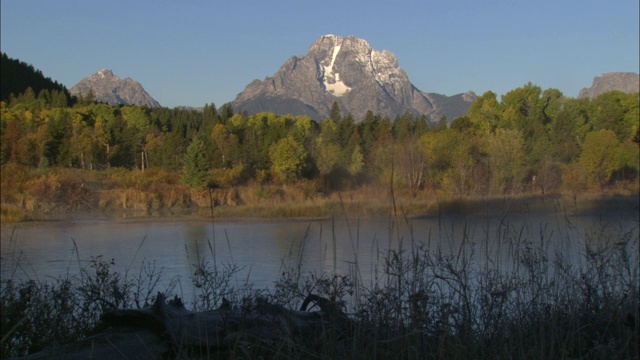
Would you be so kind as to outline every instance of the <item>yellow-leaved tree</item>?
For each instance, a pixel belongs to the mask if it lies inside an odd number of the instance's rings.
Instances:
[[[614,171],[619,167],[617,159],[620,151],[619,142],[614,131],[607,129],[600,130],[588,133],[583,144],[583,150],[578,163],[592,176],[594,181],[599,185],[602,191],[609,180]]]
[[[295,140],[291,135],[282,139],[270,147],[269,152],[270,159],[272,164],[271,169],[275,177],[285,182],[294,181],[300,177],[306,163],[307,153],[304,147]]]

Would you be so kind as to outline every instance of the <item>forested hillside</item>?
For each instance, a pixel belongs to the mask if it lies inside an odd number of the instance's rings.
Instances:
[[[36,69],[31,65],[16,59],[9,58],[6,53],[2,53],[0,66],[1,80],[0,101],[9,101],[12,93],[15,97],[22,94],[26,96],[35,96],[41,94],[42,97],[53,99],[56,106],[65,106],[70,102],[71,97],[67,89],[62,85],[48,77],[45,77],[41,71]],[[25,94],[28,88],[31,90]]]
[[[393,175],[395,185],[414,194],[434,190],[459,195],[517,194],[527,192],[546,193],[563,191],[603,190],[623,183],[638,188],[638,93],[630,95],[615,91],[603,94],[593,99],[575,99],[566,97],[556,89],[543,89],[530,83],[506,93],[500,100],[491,90],[473,102],[467,116],[456,118],[448,128],[446,119],[431,126],[424,118],[408,114],[391,119],[368,112],[364,119],[355,119],[350,115],[342,116],[336,103],[330,117],[318,123],[305,116],[292,116],[261,113],[249,116],[235,112],[228,104],[219,110],[211,103],[202,112],[174,109],[105,105],[85,100],[71,107],[64,106],[49,97],[24,95],[2,103],[1,112],[2,147],[0,155],[3,168],[9,165],[36,168],[64,167],[96,171],[117,167],[137,171],[154,168],[180,173],[184,183],[196,188],[211,183],[225,186],[254,183],[287,184],[303,179],[315,181],[323,192],[356,187],[362,183],[389,182]]]

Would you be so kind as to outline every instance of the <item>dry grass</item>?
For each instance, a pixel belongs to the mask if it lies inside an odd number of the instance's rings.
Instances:
[[[19,207],[12,205],[8,205],[2,204],[0,207],[0,222],[5,223],[11,223],[27,221],[34,219]]]
[[[1,200],[5,221],[21,221],[40,213],[77,212],[97,210],[116,214],[122,211],[136,211],[141,214],[185,211],[207,214],[212,201],[221,216],[264,217],[323,217],[341,214],[344,209],[353,216],[387,215],[393,206],[388,199],[393,196],[398,214],[409,216],[442,216],[448,214],[484,214],[505,209],[511,213],[555,211],[561,207],[565,213],[576,214],[618,208],[637,209],[638,183],[620,183],[603,195],[600,191],[572,192],[542,195],[530,193],[498,197],[454,196],[429,188],[414,194],[402,188],[393,189],[383,184],[367,184],[341,192],[326,191],[318,180],[302,180],[292,184],[268,184],[256,182],[247,185],[222,187],[211,191],[190,189],[180,181],[179,174],[159,169],[148,169],[143,172],[116,168],[99,171],[57,168],[44,170],[31,169],[10,164],[3,168]]]

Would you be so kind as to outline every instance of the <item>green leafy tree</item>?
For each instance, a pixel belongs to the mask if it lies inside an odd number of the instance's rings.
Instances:
[[[469,116],[464,115],[454,119],[454,120],[451,124],[450,128],[457,131],[461,133],[469,133],[470,135],[474,135],[470,133],[472,133],[475,129],[476,131],[476,123],[472,122]]]
[[[301,144],[307,144],[310,142],[310,138],[314,129],[313,121],[310,117],[305,115],[297,116],[293,119],[293,124],[291,129],[289,135],[293,136],[295,140]]]
[[[244,139],[242,146],[243,161],[255,170],[266,170],[270,167],[269,160],[268,147],[269,141],[267,135],[269,127],[267,113],[258,113],[250,116],[247,121],[247,127],[244,135]]]
[[[638,123],[637,111],[638,103],[637,95],[635,95],[635,102],[633,95],[628,95],[620,91],[610,91],[600,95],[591,101],[591,119],[593,123],[594,130],[609,129],[614,131],[619,141],[623,141],[631,138]],[[629,97],[631,97],[632,101],[628,101]]]
[[[468,115],[470,119],[475,125],[479,129],[484,132],[490,132],[494,131],[500,122],[501,117],[500,112],[499,103],[497,99],[497,95],[491,91],[487,91],[472,103],[468,111]]]
[[[307,153],[303,146],[296,141],[292,136],[289,136],[279,141],[270,148],[269,153],[272,164],[272,171],[276,177],[286,182],[295,180],[299,178],[306,163]]]
[[[351,175],[355,176],[359,174],[363,171],[364,165],[364,157],[360,145],[355,145],[354,149],[351,156],[351,160],[349,166],[349,171]]]
[[[70,147],[71,155],[79,164],[82,169],[93,169],[93,157],[94,139],[91,128],[84,122],[80,116],[75,116],[73,123],[73,127],[72,136],[70,140]]]
[[[444,131],[432,132],[427,133],[420,138],[419,145],[424,157],[427,178],[432,187],[441,184],[443,179],[444,173],[452,166],[453,158],[453,149],[455,148],[457,139],[456,132],[449,129]]]
[[[413,196],[416,196],[418,191],[423,184],[426,162],[424,154],[420,148],[419,139],[412,137],[407,137],[392,146],[391,150],[393,153],[394,177],[399,180],[400,184],[407,187]]]
[[[625,107],[625,114],[624,118],[626,122],[630,128],[631,139],[636,145],[636,146],[640,144],[640,93],[637,92],[633,94],[629,94],[621,101],[623,106]]]
[[[325,175],[342,166],[342,150],[337,141],[337,125],[332,119],[325,119],[321,125],[321,131],[317,140],[316,165],[321,174]]]
[[[523,166],[525,157],[524,150],[524,141],[520,132],[516,130],[504,129],[499,129],[495,134],[489,135],[487,151],[489,158],[489,169],[491,173],[494,186],[493,188],[498,190],[501,193],[515,192],[518,188],[522,179],[524,170]]]
[[[538,86],[529,83],[522,87],[514,89],[506,93],[503,97],[500,105],[502,110],[502,122],[501,127],[521,131],[526,141],[529,132],[532,120],[536,122],[541,121],[540,117],[542,114],[539,102],[542,89]]]
[[[150,118],[147,112],[146,108],[138,106],[128,106],[121,109],[122,116],[127,125],[127,127],[130,131],[132,143],[134,159],[131,161],[134,163],[140,163],[140,167],[143,171],[148,161],[145,160],[148,156],[145,150],[147,133],[148,133],[151,126]]]
[[[183,178],[184,183],[193,188],[199,188],[205,185],[207,181],[208,165],[205,152],[206,148],[205,143],[200,138],[196,137],[187,148],[187,151],[183,159]]]
[[[502,123],[503,127],[507,129],[518,130],[522,135],[524,142],[525,160],[528,166],[533,167],[539,162],[551,156],[550,149],[551,145],[549,140],[548,125],[551,119],[546,113],[547,107],[552,114],[553,112],[549,106],[552,100],[562,95],[554,90],[549,90],[543,95],[541,87],[529,83],[524,86],[510,91],[503,97],[501,102],[503,122]]]
[[[228,126],[219,123],[214,126],[211,137],[216,147],[214,163],[222,165],[220,167],[227,168],[237,164],[237,157],[239,146],[239,141],[237,136],[229,130]]]
[[[50,138],[51,139],[47,144],[45,152],[45,156],[54,161],[56,166],[71,166],[71,161],[70,140],[72,136],[73,132],[72,115],[69,109],[53,109],[48,120],[48,127]]]
[[[589,173],[594,177],[602,190],[607,183],[613,173],[618,167],[617,160],[619,152],[619,143],[616,137],[616,133],[612,130],[607,129],[603,129],[587,134],[583,146],[583,150],[578,163]]]
[[[443,180],[444,188],[457,194],[465,194],[483,192],[488,186],[486,166],[486,146],[485,135],[482,133],[464,133],[456,131],[451,131],[450,140],[450,165],[444,176]]]
[[[541,95],[543,110],[547,118],[554,119],[558,113],[558,112],[562,110],[566,101],[566,99],[561,91],[557,89],[553,88],[548,88],[543,91]]]
[[[38,127],[35,132],[34,136],[34,140],[37,146],[36,152],[39,159],[39,168],[41,163],[46,163],[47,168],[50,163],[48,159],[44,154],[46,145],[51,139],[49,130],[47,122],[42,122]]]
[[[555,159],[566,164],[570,163],[578,156],[580,151],[578,141],[579,137],[576,128],[576,123],[567,109],[563,109],[558,112],[550,126],[550,138],[552,149]]]

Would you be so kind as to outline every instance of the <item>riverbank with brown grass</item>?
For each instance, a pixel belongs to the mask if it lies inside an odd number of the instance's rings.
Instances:
[[[569,191],[552,194],[526,193],[505,195],[501,194],[490,194],[483,196],[456,196],[427,189],[413,194],[399,187],[393,188],[387,184],[368,184],[337,191],[328,191],[318,181],[303,180],[293,184],[265,184],[257,183],[198,190],[192,189],[183,184],[178,174],[156,169],[133,171],[115,168],[103,171],[87,171],[75,169],[59,169],[39,170],[7,165],[2,171],[1,218],[3,224],[89,215],[115,218],[134,217],[141,219],[178,218],[210,218],[214,207],[213,216],[228,218],[319,218],[346,214],[363,217],[394,214],[412,217],[428,217],[448,215],[494,215],[504,213],[530,213],[559,212],[566,214],[619,211],[638,211],[638,190],[636,184],[629,184],[605,191],[594,190],[577,193]]]

